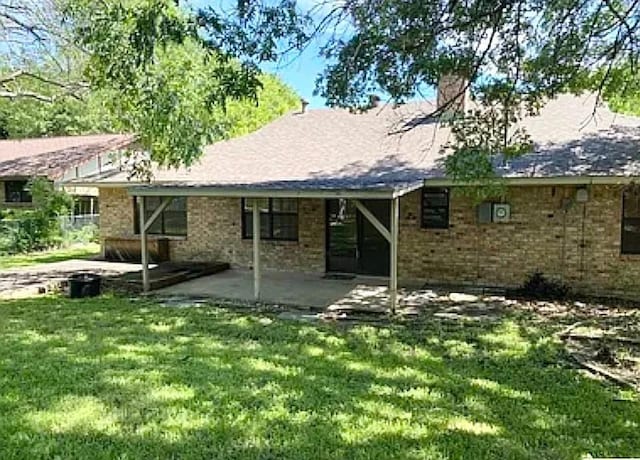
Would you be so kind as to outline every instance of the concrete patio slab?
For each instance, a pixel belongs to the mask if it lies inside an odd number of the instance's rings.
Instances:
[[[318,308],[325,309],[331,307],[349,309],[365,308],[369,311],[376,309],[386,311],[388,303],[387,280],[383,278],[357,277],[350,279],[328,279],[320,275],[285,272],[264,272],[262,276],[262,290],[261,301],[268,303]],[[253,271],[233,269],[214,275],[200,278],[155,291],[154,294],[166,296],[206,297],[254,302],[253,289]]]

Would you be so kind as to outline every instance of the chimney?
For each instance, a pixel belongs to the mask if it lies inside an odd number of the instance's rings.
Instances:
[[[459,75],[451,74],[446,74],[441,76],[438,83],[437,96],[437,110],[444,114],[457,114],[465,112],[468,104],[468,79]]]
[[[305,113],[306,111],[306,109],[309,104],[309,102],[303,98],[300,99],[301,105],[301,113]]]

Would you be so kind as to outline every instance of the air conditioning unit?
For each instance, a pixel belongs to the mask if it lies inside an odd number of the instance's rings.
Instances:
[[[510,204],[502,203],[493,203],[492,210],[492,221],[496,223],[502,223],[509,222],[511,215]]]

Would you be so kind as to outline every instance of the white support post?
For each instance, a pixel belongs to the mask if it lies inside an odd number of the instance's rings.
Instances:
[[[260,215],[259,200],[254,198],[253,203],[253,262],[254,280],[254,297],[257,302],[260,298],[260,284],[261,278],[260,255],[260,226]]]
[[[394,197],[391,201],[390,240],[390,274],[389,287],[390,305],[391,313],[395,315],[398,301],[397,297],[398,283],[397,279],[398,259],[398,243],[399,221],[399,199]]]
[[[141,255],[142,271],[143,291],[147,293],[150,289],[150,285],[148,257],[147,236],[147,223],[145,217],[146,210],[144,197],[138,197],[139,211],[139,221],[141,244]]]

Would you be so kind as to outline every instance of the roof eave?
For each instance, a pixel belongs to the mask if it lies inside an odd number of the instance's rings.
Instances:
[[[255,188],[247,187],[219,187],[197,186],[134,186],[127,189],[130,196],[194,196],[258,198],[262,197],[281,198],[336,198],[389,199],[394,198],[397,191],[393,188],[385,189],[284,189]]]
[[[517,186],[546,185],[613,185],[628,184],[640,180],[640,176],[556,176],[552,177],[510,177],[504,178],[506,185]],[[432,187],[482,185],[482,183],[461,183],[450,179],[442,178],[425,179],[424,185]]]

